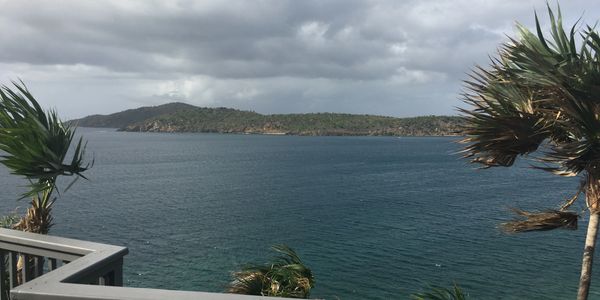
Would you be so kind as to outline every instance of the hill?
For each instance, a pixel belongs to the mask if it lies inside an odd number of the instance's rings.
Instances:
[[[94,115],[71,121],[83,127],[103,127],[118,128],[123,131],[148,132],[204,132],[227,133],[264,134],[314,135],[382,135],[405,136],[443,136],[460,134],[461,121],[460,117],[446,116],[427,116],[407,118],[399,118],[380,116],[331,113],[285,114],[264,115],[248,111],[244,111],[228,108],[203,108],[181,103],[171,103],[159,106],[138,108],[107,115]]]
[[[143,107],[135,109],[131,109],[107,115],[92,115],[79,119],[70,121],[78,124],[78,126],[87,127],[114,128],[123,128],[133,123],[141,122],[156,117],[173,113],[178,111],[196,108],[196,107],[188,104],[177,102],[157,106],[149,107]]]

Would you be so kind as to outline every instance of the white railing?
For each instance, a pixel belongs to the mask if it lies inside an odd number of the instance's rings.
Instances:
[[[143,300],[168,300],[172,299],[193,300],[271,300],[279,298],[230,294],[122,287],[123,281],[122,272],[123,258],[128,252],[128,248],[71,239],[30,233],[0,228],[0,283],[8,282],[10,286],[10,299],[17,300],[47,300],[70,299],[105,300],[124,300],[128,299]],[[9,299],[7,291],[1,290],[1,300]],[[17,262],[19,258],[22,263],[18,271]],[[6,284],[0,284],[4,289]]]

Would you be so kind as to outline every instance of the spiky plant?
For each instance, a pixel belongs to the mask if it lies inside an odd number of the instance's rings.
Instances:
[[[90,166],[83,162],[85,146],[81,137],[72,150],[71,158],[67,161],[67,155],[72,146],[75,132],[72,127],[61,122],[55,111],[45,112],[28,90],[23,82],[13,83],[14,89],[4,85],[0,89],[0,150],[4,152],[0,157],[0,162],[8,168],[12,174],[24,177],[29,181],[29,188],[20,198],[32,197],[32,206],[18,223],[16,227],[27,231],[46,234],[52,225],[51,209],[55,199],[52,194],[56,189],[56,184],[58,176],[73,176],[86,178],[81,174]],[[68,189],[75,180],[66,188]]]
[[[251,265],[245,266],[241,271],[232,273],[234,279],[229,285],[226,291],[229,293],[252,295],[271,296],[295,298],[308,298],[310,294],[310,290],[314,287],[314,279],[311,270],[304,265],[294,250],[284,245],[276,245],[271,248],[280,254],[272,262],[262,265]]]
[[[465,300],[467,299],[466,295],[458,285],[454,284],[453,288],[435,287],[431,287],[429,291],[418,293],[411,295],[412,300]]]
[[[72,126],[62,123],[54,111],[45,112],[28,90],[23,82],[13,82],[13,88],[6,86],[0,87],[0,152],[0,162],[8,168],[12,174],[24,177],[29,181],[29,188],[20,198],[31,198],[31,206],[23,217],[14,225],[15,229],[36,233],[47,234],[53,224],[52,207],[56,199],[54,193],[57,189],[56,183],[59,176],[76,176],[74,180],[65,188],[67,189],[80,177],[86,178],[81,174],[90,166],[83,162],[85,146],[81,137],[72,149],[75,132]],[[67,160],[67,154],[72,150],[71,157]]]
[[[466,120],[465,156],[485,168],[501,166],[511,167],[519,155],[529,159],[534,167],[563,176],[579,176],[583,179],[582,188],[589,217],[589,222],[583,257],[582,269],[577,300],[587,299],[591,277],[592,261],[596,240],[600,210],[600,37],[593,27],[585,26],[580,32],[576,24],[567,33],[563,28],[560,7],[556,18],[549,6],[550,36],[546,37],[535,14],[536,33],[517,23],[518,38],[512,39],[502,45],[497,58],[493,59],[490,68],[477,67],[466,85],[465,101],[472,108],[462,110]],[[523,218],[503,225],[509,230],[515,231],[546,230],[556,228],[576,229],[577,213],[568,211],[568,207],[579,198],[579,192],[557,210],[545,211],[538,213],[521,212]]]

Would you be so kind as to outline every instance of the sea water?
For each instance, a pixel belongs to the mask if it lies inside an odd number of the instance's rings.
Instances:
[[[314,273],[317,282],[311,297],[330,299],[407,299],[410,294],[432,285],[450,286],[456,282],[474,299],[572,299],[576,293],[587,218],[580,219],[580,230],[505,235],[497,228],[499,224],[511,218],[510,208],[554,208],[577,191],[578,178],[565,179],[532,169],[525,162],[511,168],[477,170],[455,153],[461,149],[456,138],[425,137],[413,138],[379,137],[315,137],[199,134],[126,133],[112,130],[83,128],[78,131],[88,140],[87,157],[95,163],[85,174],[90,181],[81,180],[59,197],[54,208],[55,225],[50,234],[129,247],[130,253],[125,259],[124,274],[126,286],[219,292],[224,290],[232,272],[249,262],[264,263],[275,254],[268,248],[275,244],[285,244],[295,249]],[[0,170],[0,207],[5,215],[19,207],[22,212],[27,206],[27,200],[15,201],[26,182],[11,175],[3,166]],[[600,299],[600,288],[592,281],[591,299]],[[594,277],[600,282],[599,272]]]

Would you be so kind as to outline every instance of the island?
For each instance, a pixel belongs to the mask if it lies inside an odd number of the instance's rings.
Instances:
[[[215,108],[199,107],[183,103],[175,102],[157,106],[143,107],[106,115],[93,115],[70,121],[70,123],[84,127],[117,128],[121,131],[138,132],[187,132],[255,134],[320,136],[453,136],[460,135],[463,122],[462,118],[457,116],[425,116],[402,118],[383,116],[334,113],[272,114],[267,115],[254,112],[221,107]]]

